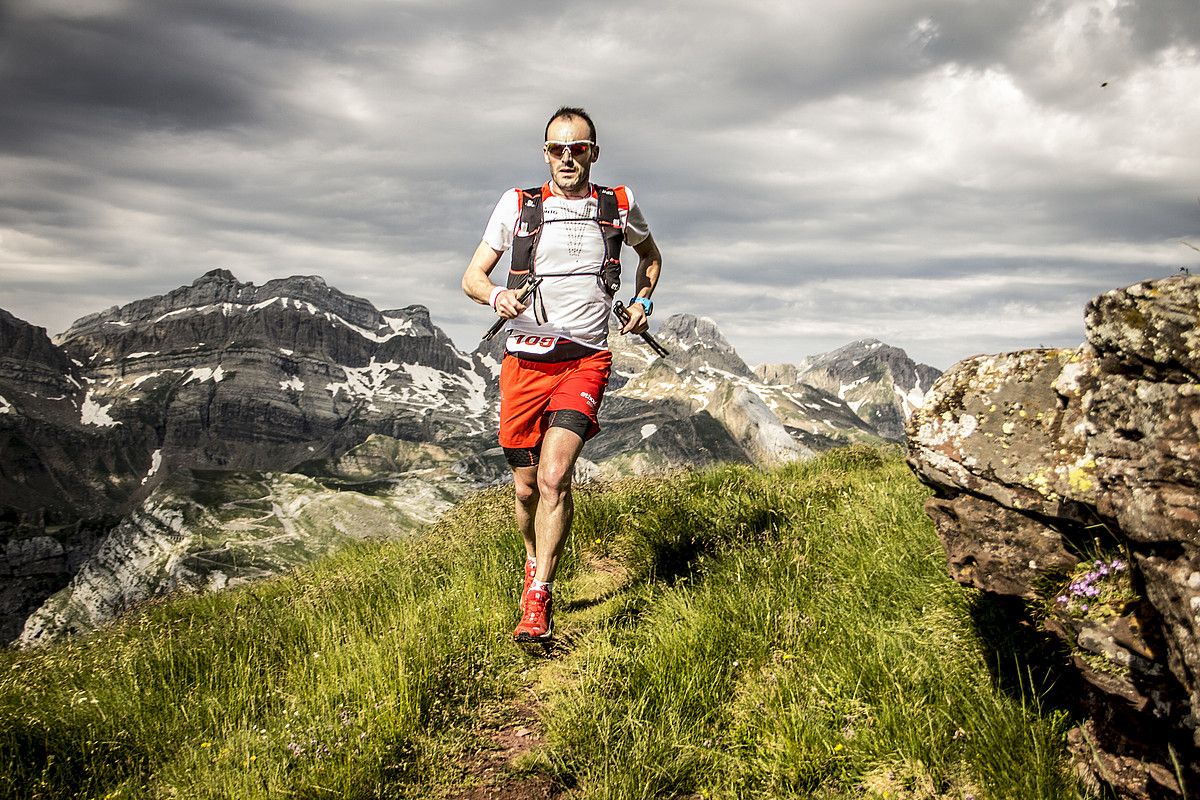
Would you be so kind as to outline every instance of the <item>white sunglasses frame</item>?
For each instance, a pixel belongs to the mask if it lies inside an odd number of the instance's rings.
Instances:
[[[546,153],[556,158],[561,158],[561,155],[556,156],[549,151],[552,145],[560,146],[569,149],[572,145],[587,144],[590,148],[590,152],[594,152],[597,146],[595,142],[591,140],[575,140],[571,141],[547,140],[544,144],[543,148]],[[572,158],[576,157],[572,153]]]

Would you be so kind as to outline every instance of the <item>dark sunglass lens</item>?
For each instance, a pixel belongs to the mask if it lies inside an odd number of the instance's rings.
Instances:
[[[570,145],[570,150],[573,156],[577,158],[581,158],[586,156],[589,153],[591,145],[588,143],[574,143]]]

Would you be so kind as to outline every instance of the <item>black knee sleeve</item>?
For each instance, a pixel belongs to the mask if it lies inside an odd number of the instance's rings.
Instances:
[[[531,448],[512,448],[504,447],[503,449],[506,462],[512,467],[526,467],[537,466],[539,462],[541,444]]]
[[[549,416],[548,427],[557,427],[566,429],[579,435],[581,439],[586,439],[586,433],[592,424],[590,418],[582,412],[572,409],[561,409],[550,412]]]

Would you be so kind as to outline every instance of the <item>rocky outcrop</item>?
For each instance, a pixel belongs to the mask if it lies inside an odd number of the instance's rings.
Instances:
[[[915,411],[908,428],[910,465],[937,493],[926,505],[945,547],[952,576],[993,595],[1023,598],[1028,613],[1071,654],[1062,667],[1078,685],[1083,721],[1070,737],[1080,771],[1091,782],[1107,784],[1122,798],[1184,797],[1178,778],[1190,787],[1200,785],[1200,488],[1200,279],[1185,276],[1139,284],[1095,298],[1086,309],[1087,342],[1076,350],[1035,350],[963,360],[938,380],[924,408]]]

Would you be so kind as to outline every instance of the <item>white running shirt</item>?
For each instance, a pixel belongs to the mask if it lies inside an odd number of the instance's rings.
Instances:
[[[594,349],[606,349],[612,299],[605,291],[597,274],[604,259],[604,243],[600,227],[595,221],[598,202],[595,197],[567,199],[543,191],[543,224],[534,259],[534,273],[543,278],[538,290],[537,311],[545,310],[545,321],[538,324],[532,306],[509,322],[508,352],[542,354],[554,348],[549,340],[563,338]],[[515,227],[520,223],[520,190],[512,189],[501,197],[485,229],[483,241],[495,250],[503,252],[511,249]],[[649,227],[629,187],[614,187],[627,194],[629,209],[620,211],[624,243],[632,247],[644,241],[650,234]]]

